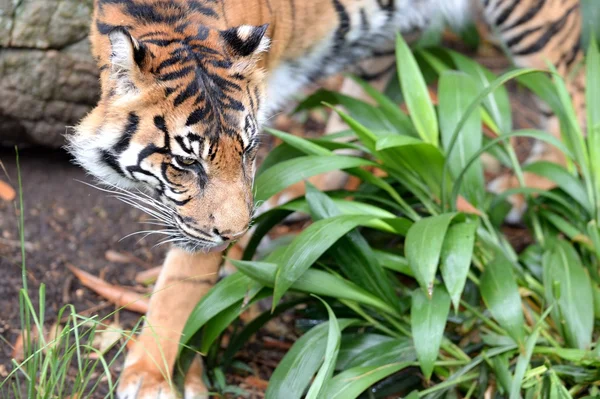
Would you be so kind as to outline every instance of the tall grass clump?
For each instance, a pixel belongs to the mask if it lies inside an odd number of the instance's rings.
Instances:
[[[116,379],[110,370],[125,348],[126,341],[131,337],[131,333],[122,330],[112,331],[116,327],[108,323],[106,318],[95,316],[88,317],[78,314],[73,305],[68,304],[63,306],[52,320],[47,320],[45,283],[41,283],[37,292],[28,286],[25,245],[23,197],[18,152],[17,153],[18,193],[19,206],[17,210],[21,252],[22,287],[19,291],[19,305],[21,324],[21,337],[18,339],[22,360],[12,359],[12,368],[7,377],[0,381],[0,398],[71,399],[90,397],[115,398]],[[93,344],[98,335],[108,332],[120,335],[122,339],[117,339],[111,344],[100,349]]]
[[[279,131],[269,131],[284,142],[268,155],[256,178],[256,200],[261,201],[310,176],[341,168],[362,181],[357,191],[321,192],[307,183],[305,196],[260,215],[242,261],[233,261],[239,271],[219,282],[198,304],[187,323],[182,344],[194,343],[220,373],[232,364],[235,353],[267,320],[303,302],[322,319],[294,344],[270,378],[266,398],[315,398],[452,397],[562,398],[599,396],[600,356],[598,321],[600,314],[600,113],[600,55],[593,40],[586,57],[588,114],[585,134],[578,122],[563,80],[556,73],[514,68],[498,77],[472,60],[446,49],[419,49],[413,53],[399,36],[396,49],[399,89],[408,114],[395,102],[358,80],[377,105],[324,90],[305,100],[298,109],[326,105],[335,109],[351,130],[319,139],[304,139]],[[505,83],[515,80],[542,96],[560,119],[563,141],[544,131],[530,129],[513,131],[510,105]],[[496,158],[522,181],[526,170],[557,183],[555,189],[543,191],[522,187],[497,196],[486,191],[481,156],[485,153]],[[500,228],[510,208],[506,196],[518,194],[527,197],[528,209],[523,219],[535,241],[518,254]],[[522,167],[508,139],[521,136],[540,140],[559,149],[568,160],[568,168],[539,161]],[[272,227],[294,212],[306,213],[313,221],[304,231],[272,247],[269,253],[256,254],[258,243]],[[272,309],[232,334],[226,351],[219,348],[219,336],[248,305],[271,297]],[[432,102],[424,76],[437,80],[437,105]],[[359,150],[360,156],[336,154],[337,149]],[[491,139],[482,135],[482,125],[495,133]],[[343,135],[350,140],[333,141]]]

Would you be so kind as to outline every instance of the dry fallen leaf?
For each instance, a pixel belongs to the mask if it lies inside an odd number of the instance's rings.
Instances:
[[[16,193],[14,189],[7,183],[1,180],[0,181],[0,199],[7,201],[12,201],[16,198]]]
[[[114,322],[106,326],[104,329],[96,331],[92,345],[94,348],[98,349],[100,353],[104,354],[105,353],[118,342],[123,335],[123,329],[118,323]]]
[[[18,336],[13,346],[13,350],[12,351],[11,356],[14,360],[18,362],[22,362],[25,358],[24,339],[24,335],[22,331]],[[38,327],[34,325],[28,337],[26,337],[28,341],[33,343],[38,340],[39,336],[39,332]],[[44,336],[47,336],[47,332],[44,331]]]
[[[144,314],[147,313],[149,305],[149,299],[141,294],[120,286],[110,284],[103,280],[82,270],[68,264],[68,267],[81,282],[85,286],[91,289],[101,296],[120,307],[136,312]]]
[[[457,203],[456,204],[457,210],[463,212],[473,214],[480,216],[482,215],[481,211],[480,211],[471,204],[463,197],[459,195],[457,199]]]
[[[268,382],[256,376],[250,375],[244,379],[244,382],[249,385],[262,391],[266,391],[268,384]]]

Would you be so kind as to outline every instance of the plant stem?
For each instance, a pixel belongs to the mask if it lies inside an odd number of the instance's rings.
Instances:
[[[497,333],[501,335],[508,335],[506,331],[505,331],[499,326],[490,319],[484,315],[465,301],[461,299],[460,304],[475,315],[477,317],[482,320],[484,324],[485,324]]]

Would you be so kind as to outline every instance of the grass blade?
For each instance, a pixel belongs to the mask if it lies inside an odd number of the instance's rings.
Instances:
[[[575,176],[570,173],[564,168],[556,163],[545,161],[539,161],[526,165],[523,170],[545,178],[554,182],[564,191],[571,196],[572,200],[579,202],[582,207],[587,211],[589,215],[593,215],[593,208],[588,199],[586,193],[585,188],[581,181]]]

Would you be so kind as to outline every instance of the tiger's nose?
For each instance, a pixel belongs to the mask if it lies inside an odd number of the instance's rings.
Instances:
[[[221,238],[222,240],[227,241],[232,241],[242,236],[246,233],[247,229],[245,229],[242,231],[235,233],[231,233],[230,231],[226,231],[220,232],[217,228],[213,228],[213,234]]]

